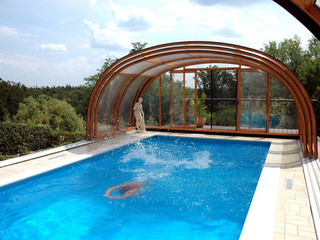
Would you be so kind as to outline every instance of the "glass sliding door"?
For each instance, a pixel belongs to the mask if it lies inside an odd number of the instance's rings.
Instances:
[[[298,134],[298,121],[297,108],[295,104],[294,100],[291,94],[287,88],[275,77],[271,76],[270,110],[269,127],[269,132],[276,133],[293,133]]]
[[[174,126],[180,126],[184,125],[184,115],[183,111],[184,107],[183,108],[184,96],[184,74],[182,73],[172,73],[171,76],[171,104],[170,108],[171,116],[171,125]]]
[[[153,81],[147,89],[143,96],[143,109],[145,117],[145,122],[146,126],[159,126],[160,119],[159,116],[159,84],[160,78],[158,77],[157,79]]]
[[[251,71],[242,71],[241,76],[241,111],[240,126],[241,130],[256,130],[265,131],[266,129],[267,94],[267,75],[265,72]]]
[[[207,117],[205,125],[206,128],[222,130],[236,130],[236,122],[237,114],[236,116],[237,90],[237,69],[222,69],[224,70],[216,69],[208,70],[202,70],[198,71],[198,100],[204,92],[206,95],[206,102],[205,100],[206,107]]]
[[[187,126],[191,126],[195,127],[195,105],[196,91],[195,86],[196,76],[196,72],[186,72],[185,75],[185,90],[184,105],[185,103],[184,110],[185,114],[184,121],[184,125]]]
[[[158,121],[162,123],[161,124],[160,126],[166,126],[166,127],[170,126],[170,109],[171,103],[170,105],[171,100],[170,93],[171,85],[170,74],[166,73],[161,75],[161,119]]]
[[[215,70],[211,71],[212,79],[211,96],[212,94],[211,103],[211,109],[210,107],[212,118],[211,127],[212,129],[231,130],[236,130],[236,111],[237,89],[237,70]]]

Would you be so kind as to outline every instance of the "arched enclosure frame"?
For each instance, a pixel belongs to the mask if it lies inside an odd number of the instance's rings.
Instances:
[[[238,76],[243,71],[243,67],[267,73],[269,84],[271,75],[277,78],[288,90],[292,96],[297,109],[298,121],[298,133],[289,135],[299,136],[302,143],[304,155],[310,158],[317,158],[316,122],[312,105],[309,97],[303,86],[296,76],[283,64],[269,55],[256,50],[231,44],[211,42],[178,42],[151,47],[130,55],[124,57],[113,64],[104,72],[98,81],[92,93],[89,103],[87,125],[87,139],[90,140],[102,138],[132,129],[134,125],[132,109],[134,104],[141,95],[142,97],[148,86],[156,79],[164,73],[178,69],[182,71],[188,66],[199,64],[230,64],[238,66],[236,71]],[[241,77],[238,77],[237,110],[237,126],[235,130],[217,130],[192,128],[183,126],[173,127],[149,126],[150,129],[170,129],[185,131],[217,132],[245,134],[274,135],[279,135],[288,136],[285,134],[268,132],[268,126],[265,131],[250,131],[239,128],[240,107],[241,101],[239,94],[241,81]],[[106,130],[99,130],[100,125],[99,121],[108,118]],[[103,117],[100,112],[105,112]],[[270,92],[270,85],[267,90]],[[198,100],[195,95],[195,102]]]

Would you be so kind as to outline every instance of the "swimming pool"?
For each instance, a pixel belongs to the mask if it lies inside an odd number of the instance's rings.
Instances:
[[[164,239],[238,239],[250,205],[251,200],[265,160],[270,144],[265,142],[236,141],[155,136],[108,152],[21,183],[8,186],[1,189],[0,222],[1,228],[0,237],[5,239]],[[136,196],[124,199],[114,200],[102,196],[108,188],[129,181],[139,181],[148,182],[140,190]]]

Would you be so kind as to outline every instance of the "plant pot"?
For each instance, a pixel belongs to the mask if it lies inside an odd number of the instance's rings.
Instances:
[[[197,118],[197,126],[198,128],[202,128],[204,125],[206,121],[206,118]]]

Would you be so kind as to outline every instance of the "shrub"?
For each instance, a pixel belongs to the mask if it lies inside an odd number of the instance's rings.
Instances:
[[[24,102],[20,104],[18,112],[16,116],[17,120],[23,123],[29,123],[37,125],[45,125],[56,131],[67,131],[71,132],[76,131],[85,132],[85,122],[81,116],[77,115],[75,109],[68,103],[66,101],[57,99],[53,97],[49,97],[44,95],[41,95],[36,98],[32,97],[26,98]]]
[[[19,124],[7,122],[0,122],[0,154],[5,155],[25,154],[29,151],[36,151],[40,149],[45,149],[51,147],[52,132],[48,127],[35,125]]]
[[[85,139],[85,135],[84,133],[76,132],[68,132],[65,131],[61,132],[54,132],[52,135],[52,145],[54,146],[71,143],[77,142]]]

